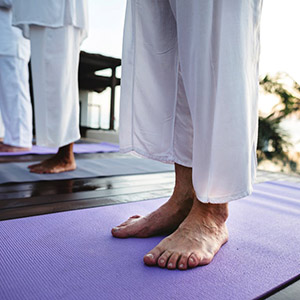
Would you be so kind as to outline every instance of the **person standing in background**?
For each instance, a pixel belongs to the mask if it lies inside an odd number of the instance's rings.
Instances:
[[[13,13],[13,25],[21,28],[25,37],[30,39],[31,49],[31,59],[35,113],[36,139],[37,146],[58,147],[59,149],[56,155],[40,163],[29,166],[31,172],[40,173],[57,173],[74,170],[76,166],[73,150],[73,143],[80,138],[79,125],[79,103],[78,72],[80,45],[87,36],[88,19],[87,14],[87,0],[14,0]]]
[[[12,26],[12,0],[0,0],[0,109],[4,126],[4,140],[0,144],[0,152],[13,152],[29,150],[32,145],[32,109],[29,88],[29,79],[28,64],[30,56],[30,42],[24,38],[20,29]]]

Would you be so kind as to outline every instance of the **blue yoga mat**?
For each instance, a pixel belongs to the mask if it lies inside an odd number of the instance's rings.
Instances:
[[[11,163],[2,163],[0,166],[0,184],[16,182],[27,182],[57,180],[84,178],[89,178],[103,176],[108,176],[127,175],[151,173],[162,172],[169,172],[174,170],[174,166],[170,164],[167,164],[152,160],[132,156],[132,157],[125,156],[120,158],[110,158],[88,159],[77,159],[76,162],[77,166],[76,170],[69,172],[65,172],[57,174],[40,174],[30,173],[27,167],[29,165],[33,162]]]
[[[101,299],[110,300],[157,299],[161,300],[178,299],[253,299],[300,275],[300,200],[300,185],[282,182],[269,182],[256,185],[252,196],[230,203],[230,217],[228,221],[230,236],[229,242],[223,246],[210,265],[185,271],[175,271],[145,266],[142,261],[143,255],[153,248],[163,237],[156,237],[145,239],[115,239],[110,234],[111,228],[133,214],[146,214],[161,205],[166,199],[161,199],[59,213],[0,222],[0,300],[27,299]]]

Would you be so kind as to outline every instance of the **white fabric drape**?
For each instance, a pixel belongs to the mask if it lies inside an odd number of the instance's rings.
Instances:
[[[8,145],[20,147],[26,147],[30,148],[32,144],[32,109],[29,91],[28,61],[12,56],[4,56],[0,55],[0,108],[5,130],[4,143]]]
[[[124,33],[122,69],[121,108],[120,123],[120,145],[123,152],[133,151],[145,156],[165,162],[173,162],[193,168],[193,183],[198,199],[203,202],[222,203],[241,198],[251,193],[256,167],[256,148],[258,117],[257,112],[258,86],[259,26],[262,0],[217,0],[213,1],[201,0],[182,1],[178,0],[163,1],[157,0],[128,0]]]
[[[13,24],[23,29],[24,36],[30,38],[32,55],[31,58],[35,109],[36,139],[37,144],[41,146],[54,147],[61,147],[80,139],[79,128],[79,110],[78,71],[80,44],[87,35],[88,24],[87,13],[87,0],[14,0],[13,7]]]
[[[22,36],[21,30],[12,26],[12,13],[11,6],[9,6],[9,1],[7,0],[6,1],[0,0],[0,55],[6,55],[18,57],[28,61],[30,56],[30,45],[29,41]]]
[[[28,26],[33,25],[56,28],[64,26],[71,25],[77,28],[81,29],[81,39],[86,38],[88,29],[88,19],[87,0],[25,0],[14,0],[13,24],[21,28],[25,36],[29,38],[30,31]]]
[[[23,147],[31,147],[32,139],[32,110],[29,91],[28,74],[28,63],[30,55],[30,42],[24,38],[20,29],[12,27],[11,23],[12,19],[11,5],[11,1],[7,0],[0,0],[0,109],[4,126],[4,143],[12,146]]]
[[[31,62],[32,68],[36,130],[36,140],[38,145],[49,147],[61,147],[80,139],[79,126],[79,103],[78,80],[79,49],[80,45],[80,30],[72,26],[66,26],[58,28],[52,28],[36,26],[31,25],[30,28],[30,35],[32,54]]]

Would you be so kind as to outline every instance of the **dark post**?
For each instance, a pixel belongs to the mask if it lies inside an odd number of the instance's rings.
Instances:
[[[110,130],[114,130],[115,111],[115,88],[117,84],[116,75],[116,67],[114,67],[112,68],[111,85],[111,94],[110,111],[110,124],[109,128]]]

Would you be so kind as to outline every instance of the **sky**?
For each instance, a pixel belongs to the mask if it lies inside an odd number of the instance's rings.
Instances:
[[[293,78],[300,83],[300,63],[299,59],[300,53],[300,18],[299,14],[300,10],[300,0],[264,0],[261,24],[261,43],[260,72],[261,76],[268,74],[274,74],[278,72],[286,72]],[[126,4],[126,0],[89,0],[89,21],[90,25],[89,32],[89,36],[84,42],[81,49],[92,53],[98,53],[110,56],[121,58],[122,50],[122,40],[123,28]],[[100,95],[95,95],[95,101],[101,104],[102,114],[102,119],[101,124],[105,127],[103,123],[107,124],[107,112],[109,109],[109,89]],[[275,103],[263,100],[260,109],[267,110]],[[119,99],[119,88],[116,95]],[[118,108],[115,114],[118,115]],[[118,75],[121,74],[119,69]]]
[[[300,0],[264,0],[261,24],[261,51],[260,74],[273,73],[280,71],[287,72],[300,83],[300,64],[299,60],[300,52],[300,40],[299,36],[300,28],[300,19],[299,15],[300,9]],[[122,49],[122,37],[126,3],[126,0],[89,0],[89,19],[90,25],[89,36],[82,45],[82,49],[94,53],[99,53],[110,56],[121,57]]]
[[[88,51],[92,53],[100,53],[104,55],[116,57],[121,58],[122,50],[122,38],[126,4],[126,0],[89,0],[89,36],[84,42],[82,46],[82,50]]]

